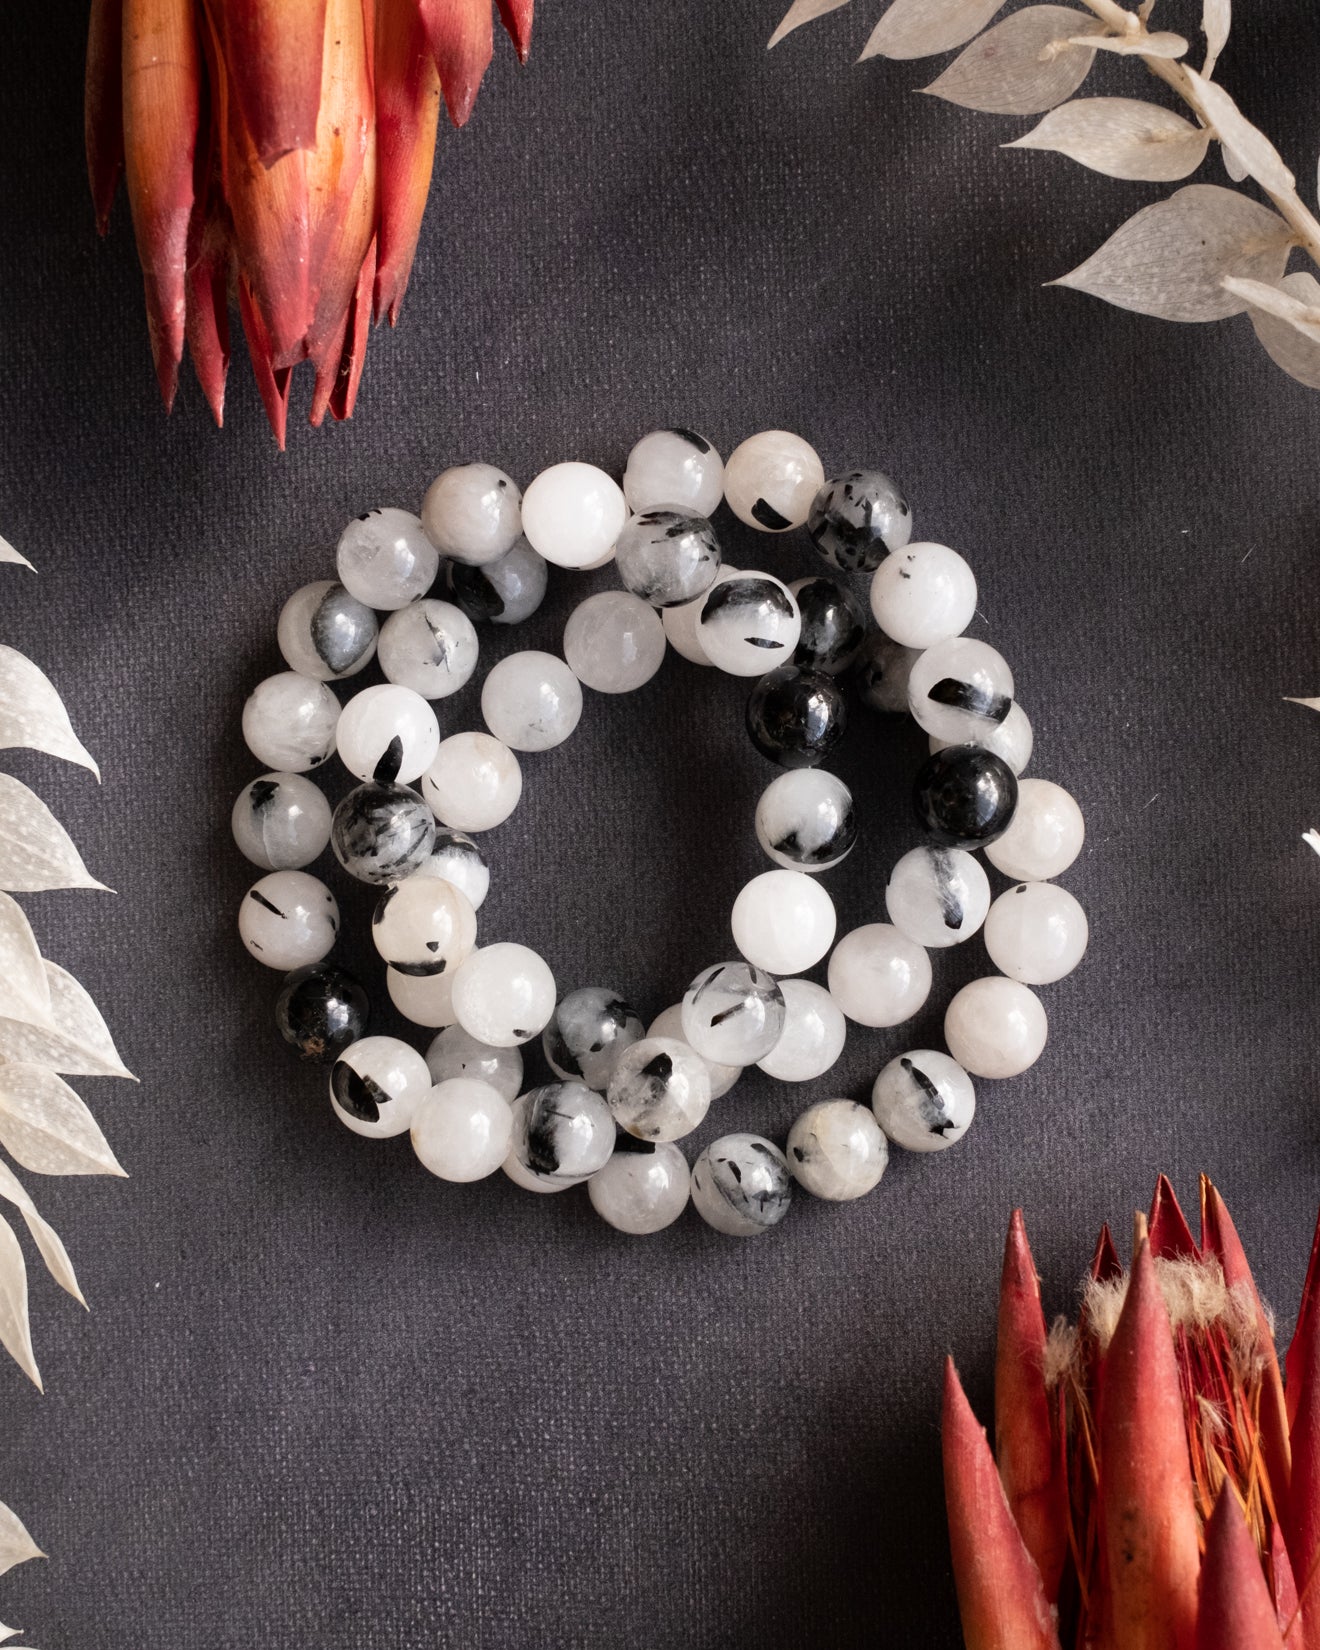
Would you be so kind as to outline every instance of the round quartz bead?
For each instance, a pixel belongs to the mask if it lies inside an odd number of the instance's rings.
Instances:
[[[888,1144],[872,1111],[848,1099],[834,1099],[814,1104],[796,1120],[788,1136],[786,1157],[795,1181],[814,1196],[831,1201],[852,1201],[869,1193],[879,1182],[888,1164]]]
[[[931,964],[925,949],[890,925],[877,923],[856,928],[843,937],[831,955],[827,972],[829,992],[846,1016],[859,1024],[872,1027],[890,1027],[911,1019],[925,1004],[932,985]]]
[[[359,1040],[342,1052],[336,1061],[329,1076],[332,1106],[339,1119],[353,1132],[367,1138],[380,1139],[404,1134],[411,1128],[418,1105],[431,1088],[431,1080],[423,1057],[398,1038],[374,1036]]]
[[[1038,997],[1024,984],[998,976],[987,976],[971,982],[956,994],[947,1008],[944,1024],[945,1039],[955,1060],[971,1075],[1000,1080],[1018,1075],[1035,1063],[1043,1051],[1047,1037],[1047,1015]]]
[[[288,773],[269,773],[249,783],[236,799],[230,819],[236,845],[248,860],[266,870],[299,869],[315,860],[329,843],[331,811],[325,796],[313,783],[301,775]]]
[[[418,517],[400,508],[378,508],[350,522],[341,535],[335,556],[339,579],[352,595],[368,607],[380,611],[395,611],[426,594],[436,578],[440,556],[427,536]]]
[[[496,561],[477,567],[457,562],[445,562],[444,588],[458,607],[475,623],[510,625],[523,622],[539,608],[548,587],[548,566],[524,539],[519,539],[510,550]]]
[[[678,1039],[644,1038],[624,1049],[619,1056],[608,1085],[608,1104],[617,1124],[630,1136],[656,1142],[672,1142],[689,1134],[702,1123],[711,1102],[711,1083],[708,1065],[688,1044]]]
[[[521,533],[521,493],[509,476],[491,464],[474,463],[448,468],[432,482],[422,503],[421,522],[429,539],[441,554],[460,562],[479,566],[495,562],[512,548]]]
[[[556,1189],[588,1179],[610,1160],[616,1137],[615,1122],[603,1097],[577,1081],[544,1085],[518,1097],[513,1104],[511,1155],[531,1178]]]
[[[446,1182],[465,1183],[483,1179],[498,1170],[508,1155],[512,1136],[512,1112],[510,1102],[483,1081],[459,1078],[447,1080],[431,1088],[418,1104],[411,1127],[411,1142],[416,1156],[425,1168]]]
[[[742,960],[714,965],[697,976],[684,996],[681,1014],[682,1038],[706,1061],[741,1067],[757,1062],[772,1051],[782,1032],[786,1013],[783,995],[775,979],[757,967]]]
[[[460,965],[453,981],[453,1005],[456,1021],[475,1038],[496,1047],[510,1047],[530,1040],[543,1030],[555,1009],[556,995],[553,973],[541,957],[529,948],[509,941],[478,948]]]
[[[572,613],[565,628],[563,645],[567,664],[580,682],[600,693],[625,693],[640,688],[656,674],[664,660],[667,639],[657,613],[637,596],[624,591],[604,591],[586,598]]]
[[[582,712],[581,684],[564,660],[541,651],[526,651],[507,656],[492,667],[483,684],[481,699],[482,714],[491,733],[514,751],[529,752],[548,750],[566,740],[576,728]]]
[[[702,646],[699,637],[700,613],[706,597],[702,596],[691,602],[675,607],[662,609],[660,615],[666,638],[670,646],[682,657],[692,663],[709,668],[711,663]],[[734,576],[739,570],[724,563],[721,567],[714,583],[719,584]]]
[[[450,602],[427,598],[391,615],[379,631],[379,664],[388,681],[416,693],[426,700],[443,699],[459,690],[470,679],[478,660],[479,645],[475,628],[466,614]]]
[[[819,769],[803,769],[786,772],[771,782],[757,803],[754,826],[759,844],[774,862],[789,869],[815,873],[830,869],[845,858],[856,841],[857,827],[852,795],[847,786],[835,775]]]
[[[819,882],[799,870],[775,869],[753,877],[739,892],[732,907],[731,926],[735,946],[753,966],[777,977],[802,973],[824,957],[833,942],[837,925],[833,901]]]
[[[998,651],[981,641],[956,636],[927,649],[915,663],[909,676],[909,705],[914,718],[927,733],[953,742],[969,743],[981,733],[1004,722],[1012,708],[1014,685],[1012,671]]]
[[[566,1191],[572,1183],[547,1180],[526,1168],[511,1150],[502,1167],[502,1171],[510,1181],[521,1189],[540,1194],[551,1194]]]
[[[874,572],[889,553],[901,550],[909,543],[912,511],[894,482],[884,472],[856,470],[827,481],[814,496],[807,519],[808,532],[824,560],[842,572]]]
[[[844,692],[832,676],[789,664],[773,670],[759,680],[749,696],[744,721],[753,744],[764,757],[788,769],[816,766],[836,749],[847,729],[847,704]]]
[[[977,584],[969,564],[956,551],[936,543],[912,544],[878,565],[871,584],[870,601],[873,615],[884,633],[904,646],[924,650],[962,634],[976,612]]]
[[[995,754],[970,744],[949,747],[930,757],[918,771],[913,788],[914,810],[922,827],[937,845],[970,849],[986,846],[1005,834],[1013,820],[1019,793],[1018,783],[1010,767]]]
[[[736,516],[748,526],[771,532],[783,532],[805,524],[814,498],[824,481],[823,465],[816,451],[802,438],[787,431],[771,430],[753,435],[736,447],[726,463],[724,481],[725,498]]]
[[[697,628],[698,643],[711,664],[734,676],[759,676],[791,659],[800,637],[800,618],[793,596],[781,581],[761,572],[741,572],[717,581],[702,602]]]
[[[784,1154],[768,1140],[750,1133],[725,1135],[708,1146],[698,1158],[692,1172],[691,1193],[693,1204],[701,1218],[716,1231],[734,1237],[754,1237],[778,1225],[785,1217],[791,1205],[793,1182]]]
[[[1003,874],[1017,881],[1043,881],[1059,876],[1074,863],[1084,843],[1085,827],[1081,810],[1071,794],[1053,782],[1030,777],[1020,782],[1017,808],[1010,826],[986,853],[991,862]]]
[[[629,509],[637,513],[667,509],[709,517],[723,498],[724,464],[712,444],[703,437],[685,428],[650,432],[635,444],[629,455],[623,479],[623,490]]]
[[[522,505],[523,530],[532,547],[547,561],[569,569],[584,569],[607,561],[629,514],[622,491],[604,471],[583,462],[562,462],[542,471],[527,488]]]
[[[386,988],[391,1001],[400,1014],[414,1024],[433,1029],[453,1025],[455,1018],[452,1003],[453,974],[415,975],[402,972],[393,967],[386,967]]]
[[[364,1035],[370,1016],[369,1000],[363,987],[349,972],[331,963],[323,962],[291,972],[285,980],[276,1004],[276,1021],[281,1037],[305,1059],[320,1062],[333,1061],[341,1051]]]
[[[670,1006],[651,1023],[646,1032],[648,1038],[666,1038],[685,1042],[682,1023],[682,1002]],[[725,1064],[707,1059],[705,1063],[711,1079],[711,1100],[720,1099],[731,1090],[742,1075],[743,1069],[740,1065]]]
[[[518,1047],[498,1048],[481,1042],[456,1023],[443,1030],[432,1040],[425,1057],[432,1082],[438,1084],[453,1078],[475,1078],[487,1084],[511,1103],[522,1089],[524,1066],[522,1054]]]
[[[1023,882],[1001,895],[990,908],[985,927],[985,947],[992,963],[1011,979],[1030,985],[1052,984],[1076,969],[1086,951],[1090,930],[1084,909],[1071,893],[1049,882]]]
[[[586,987],[567,994],[559,1001],[543,1033],[543,1047],[549,1065],[560,1078],[580,1080],[599,1092],[605,1092],[620,1053],[643,1037],[643,1025],[635,1010],[617,992],[605,987]]]
[[[340,708],[338,699],[326,684],[292,671],[271,676],[260,683],[246,701],[242,714],[242,733],[249,750],[265,766],[282,772],[301,773],[319,766],[335,752]]]
[[[923,946],[938,949],[955,945],[973,936],[981,927],[990,908],[990,887],[985,871],[972,855],[959,849],[920,847],[905,854],[894,867],[886,891],[886,909],[891,922],[905,936]]]
[[[969,1074],[946,1053],[917,1049],[892,1060],[879,1074],[873,1086],[872,1107],[881,1128],[892,1143],[909,1151],[928,1153],[947,1149],[963,1136],[972,1122],[975,1110],[975,1090]]]
[[[1033,748],[1034,736],[1030,721],[1019,703],[1015,701],[1002,723],[984,726],[964,740],[944,740],[931,735],[930,748],[932,754],[958,743],[970,743],[992,752],[1006,762],[1015,775],[1021,775],[1029,763]]]
[[[453,829],[478,832],[495,828],[513,813],[522,792],[522,775],[517,759],[509,748],[491,735],[479,732],[467,732],[442,740],[435,759],[422,779],[421,790],[436,818]]]
[[[420,778],[436,758],[440,740],[437,718],[425,699],[407,687],[383,684],[361,690],[348,701],[340,714],[337,741],[340,758],[351,773],[365,782],[410,784]]]
[[[440,830],[435,833],[433,849],[428,859],[415,874],[436,877],[453,885],[466,896],[474,911],[479,910],[489,890],[490,874],[486,860],[473,840],[460,831]]]
[[[864,643],[856,664],[855,679],[858,695],[869,708],[882,713],[907,715],[909,708],[908,686],[912,667],[920,656],[920,651],[904,647],[879,632],[872,632]]]
[[[415,873],[430,855],[434,841],[434,818],[422,798],[407,786],[372,784],[361,785],[342,799],[334,811],[330,841],[336,857],[347,872],[360,881],[378,885],[399,881]]]
[[[662,1144],[649,1149],[632,1148],[616,1150],[605,1165],[588,1181],[588,1196],[598,1215],[610,1226],[629,1235],[647,1235],[667,1228],[682,1214],[690,1195],[690,1171],[681,1150],[673,1144]]]
[[[280,651],[291,670],[320,681],[349,677],[366,667],[376,651],[378,630],[375,614],[335,581],[322,581],[301,587],[286,601],[279,617],[277,635]]]
[[[709,590],[718,575],[722,554],[711,523],[704,517],[684,515],[670,510],[660,510],[632,516],[620,534],[615,555],[620,579],[628,591],[656,608],[667,608],[691,602]]]
[[[820,576],[796,580],[789,588],[798,606],[801,623],[800,639],[794,654],[793,663],[806,669],[836,675],[849,667],[856,657],[866,636],[866,622],[862,605],[854,593],[837,580]]]
[[[372,939],[380,956],[400,974],[424,977],[452,972],[475,948],[478,922],[470,902],[455,886],[440,879],[416,874],[388,888],[381,896],[372,920]]]
[[[249,890],[240,907],[238,924],[241,940],[252,956],[269,967],[288,972],[320,962],[332,949],[338,932],[339,910],[332,892],[317,878],[298,870],[281,870],[263,877]]]
[[[787,1010],[784,1027],[773,1050],[758,1062],[760,1069],[776,1080],[795,1083],[813,1080],[831,1068],[841,1055],[846,1041],[846,1023],[844,1015],[827,990],[813,982],[792,978],[779,982]]]

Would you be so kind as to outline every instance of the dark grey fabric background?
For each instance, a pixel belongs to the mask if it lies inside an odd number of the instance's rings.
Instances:
[[[133,1178],[38,1185],[95,1307],[90,1319],[34,1272],[34,1316],[47,1397],[0,1368],[0,1490],[53,1556],[4,1579],[0,1611],[46,1650],[389,1650],[956,1644],[937,1455],[939,1360],[953,1350],[985,1412],[1001,1234],[1013,1204],[1025,1205],[1050,1310],[1065,1308],[1101,1219],[1125,1224],[1163,1166],[1191,1204],[1199,1168],[1223,1185],[1270,1296],[1291,1322],[1320,1188],[1315,1043],[1320,867],[1298,834],[1320,818],[1320,721],[1280,697],[1320,690],[1315,399],[1273,369],[1242,322],[1178,329],[1044,287],[1156,191],[996,147],[1023,127],[913,97],[923,65],[850,66],[878,11],[863,0],[765,56],[783,0],[546,0],[526,72],[502,42],[471,128],[445,134],[418,266],[399,332],[374,338],[356,420],[272,447],[243,361],[235,365],[227,430],[212,430],[191,381],[168,422],[155,402],[125,210],[105,246],[94,239],[80,155],[82,5],[0,10],[0,528],[42,571],[3,573],[4,635],[49,669],[107,777],[21,759],[117,896],[49,895],[28,902],[46,949],[94,990],[143,1086],[81,1083]],[[1053,1035],[1040,1065],[1015,1083],[983,1085],[975,1129],[944,1158],[897,1158],[876,1194],[846,1208],[800,1201],[777,1235],[740,1246],[688,1218],[664,1237],[628,1241],[596,1222],[583,1193],[535,1199],[503,1182],[447,1188],[419,1169],[404,1143],[365,1144],[333,1122],[317,1074],[293,1065],[270,1028],[275,981],[239,950],[233,912],[250,875],[227,835],[231,797],[255,769],[238,735],[242,698],[277,663],[273,620],[286,593],[323,572],[342,520],[379,502],[412,505],[443,464],[480,455],[527,481],[546,462],[578,455],[616,469],[642,430],[675,421],[701,428],[725,450],[758,427],[800,429],[833,467],[880,462],[905,483],[920,533],[966,549],[982,580],[982,633],[1009,655],[1039,738],[1033,770],[1069,785],[1088,813],[1088,850],[1068,879],[1094,920],[1086,967],[1046,994]],[[590,704],[571,745],[528,762],[525,804],[489,841],[495,880],[482,928],[541,947],[564,984],[615,983],[653,1015],[728,946],[727,905],[758,860],[749,820],[767,770],[744,741],[739,685],[674,662],[637,697]],[[1222,76],[1309,181],[1319,136],[1320,21],[1305,0],[1279,0],[1242,16]],[[887,867],[907,843],[913,733],[858,716],[841,767],[858,792],[866,840],[831,884],[848,925],[878,917]],[[863,1093],[907,1032],[854,1036],[837,1072],[802,1093],[748,1080],[705,1128],[783,1131],[807,1098]],[[813,565],[803,542],[729,532],[729,559],[795,576]],[[518,645],[556,645],[578,585],[564,575]],[[978,952],[939,959],[924,1040]],[[472,691],[441,708],[447,732],[476,717]]]

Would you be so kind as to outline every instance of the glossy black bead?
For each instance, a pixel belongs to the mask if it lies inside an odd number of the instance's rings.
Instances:
[[[814,767],[823,760],[839,745],[847,726],[847,704],[843,691],[832,676],[787,664],[762,677],[753,689],[747,704],[746,725],[753,743],[762,754],[784,768]]]
[[[833,675],[846,669],[856,657],[866,635],[866,617],[859,598],[839,581],[822,576],[797,581],[791,588],[797,601],[801,617],[801,637],[793,656],[793,663],[804,668]]]
[[[1018,782],[1011,768],[996,754],[971,744],[948,747],[932,755],[919,771],[914,784],[913,800],[917,818],[935,845],[972,850],[997,840],[1009,828],[1018,800]]]
[[[287,974],[276,1007],[276,1021],[283,1039],[308,1060],[332,1063],[342,1050],[365,1035],[370,1013],[367,993],[353,976],[337,964],[322,962]]]

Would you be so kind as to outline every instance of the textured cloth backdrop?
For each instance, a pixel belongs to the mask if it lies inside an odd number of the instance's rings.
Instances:
[[[852,65],[878,10],[862,0],[765,55],[783,0],[545,0],[525,72],[502,40],[471,127],[443,133],[433,198],[400,330],[374,338],[356,419],[274,449],[242,359],[217,433],[190,379],[169,421],[156,403],[126,209],[97,243],[81,163],[81,5],[0,10],[1,529],[41,570],[5,574],[3,634],[48,668],[107,778],[24,760],[115,896],[47,895],[27,902],[47,951],[93,989],[143,1087],[82,1082],[132,1179],[39,1185],[84,1279],[91,1319],[34,1273],[34,1313],[47,1397],[1,1367],[0,1489],[52,1555],[0,1584],[0,1610],[46,1650],[504,1650],[957,1644],[937,1449],[940,1358],[953,1350],[984,1413],[1001,1240],[1010,1207],[1025,1206],[1050,1311],[1066,1309],[1100,1220],[1125,1224],[1163,1166],[1191,1204],[1199,1168],[1224,1187],[1270,1297],[1290,1324],[1320,1190],[1315,1042],[1320,866],[1298,834],[1320,818],[1320,720],[1281,698],[1320,690],[1316,486],[1320,402],[1273,369],[1243,321],[1180,329],[1043,287],[1158,190],[1093,177],[1060,158],[999,151],[1023,127],[914,97],[927,65]],[[724,450],[759,427],[800,429],[832,468],[880,462],[909,489],[919,533],[965,549],[983,584],[981,634],[1009,656],[1039,741],[1032,770],[1067,784],[1087,811],[1089,845],[1069,880],[1094,924],[1086,966],[1046,994],[1053,1035],[1040,1065],[1014,1083],[981,1085],[977,1123],[950,1155],[896,1158],[876,1194],[851,1207],[799,1201],[779,1233],[739,1245],[688,1217],[662,1237],[627,1240],[596,1220],[583,1192],[537,1199],[504,1181],[449,1188],[422,1172],[404,1142],[366,1144],[333,1121],[318,1072],[298,1068],[271,1029],[276,979],[240,952],[233,914],[251,874],[229,840],[231,798],[256,770],[238,732],[245,693],[278,665],[273,623],[285,594],[326,571],[341,522],[378,502],[413,506],[442,465],[489,457],[525,481],[547,462],[578,455],[618,471],[634,437],[665,422],[696,426]],[[619,703],[594,696],[570,745],[528,762],[524,804],[488,842],[494,878],[482,928],[542,949],[562,983],[611,982],[653,1016],[729,945],[727,908],[759,860],[750,812],[769,773],[741,731],[742,686],[673,660],[646,690]],[[1244,9],[1222,77],[1306,176],[1319,140],[1320,20],[1305,0]],[[909,842],[914,732],[858,714],[840,768],[857,790],[865,840],[830,882],[848,926],[880,916],[887,868]],[[979,942],[937,960],[935,993],[914,1029],[854,1035],[837,1071],[801,1092],[749,1079],[690,1144],[734,1127],[781,1135],[809,1098],[864,1093],[883,1060],[933,1036],[953,987],[983,965]],[[729,531],[730,560],[796,577],[814,565],[805,541]],[[582,582],[556,574],[549,604],[510,644],[555,647]],[[345,906],[377,996],[384,984],[360,943],[370,898],[350,891]],[[446,731],[473,724],[473,689],[441,707]]]

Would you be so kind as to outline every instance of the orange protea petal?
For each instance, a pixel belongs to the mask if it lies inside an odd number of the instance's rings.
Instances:
[[[343,420],[352,416],[364,363],[365,351],[370,330],[371,304],[375,273],[376,244],[373,240],[362,265],[358,288],[350,318],[338,378],[329,404],[335,420]]]
[[[525,63],[529,55],[533,18],[534,0],[497,0],[499,14],[502,22],[514,45],[520,60]]]
[[[1195,1642],[1196,1650],[1284,1650],[1274,1606],[1255,1543],[1249,1531],[1235,1491],[1229,1483],[1224,1484],[1206,1531],[1206,1549],[1200,1584],[1200,1601]]]
[[[294,149],[310,147],[315,141],[322,88],[321,61],[326,32],[327,0],[208,0],[215,10],[236,101],[258,160],[267,166]]]
[[[415,0],[440,77],[451,121],[458,127],[464,125],[472,112],[482,79],[493,54],[493,32],[490,0]]]
[[[1148,1236],[1152,1254],[1159,1259],[1197,1259],[1200,1251],[1180,1206],[1171,1183],[1166,1175],[1159,1174],[1148,1221]]]
[[[376,43],[376,119],[377,123],[379,211],[374,309],[377,320],[387,313],[392,325],[407,287],[431,180],[440,101],[440,79],[415,0],[377,0]]]
[[[123,0],[93,0],[90,14],[85,79],[84,136],[90,186],[99,234],[106,234],[118,180],[124,165],[124,145],[122,81]]]

